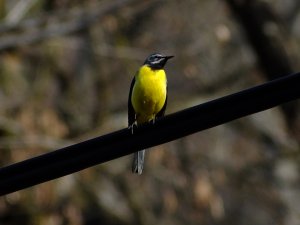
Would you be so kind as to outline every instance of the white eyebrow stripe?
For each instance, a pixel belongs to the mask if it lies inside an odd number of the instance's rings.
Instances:
[[[157,60],[152,62],[152,64],[157,64],[161,62],[164,58],[161,58]]]

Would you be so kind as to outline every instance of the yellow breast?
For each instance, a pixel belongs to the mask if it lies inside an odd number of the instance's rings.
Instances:
[[[147,122],[155,118],[155,116],[163,107],[166,100],[167,90],[167,81],[165,72],[163,69],[157,70],[153,70],[145,64],[139,70],[135,76],[135,83],[133,88],[132,93],[131,99],[133,107],[137,116],[137,122],[142,123]]]

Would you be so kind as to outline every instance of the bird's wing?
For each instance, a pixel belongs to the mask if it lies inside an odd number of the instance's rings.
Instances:
[[[128,100],[128,126],[131,126],[135,121],[135,112],[132,104],[131,99],[133,88],[135,81],[135,77],[134,77],[131,83],[129,95]]]
[[[168,92],[168,87],[167,85],[166,99],[164,104],[161,110],[157,113],[155,117],[157,118],[162,117],[164,116],[167,104]]]

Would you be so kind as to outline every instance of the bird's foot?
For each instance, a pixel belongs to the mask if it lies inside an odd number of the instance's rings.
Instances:
[[[134,128],[138,127],[137,126],[137,122],[132,123],[129,127],[128,125],[128,129],[132,130],[131,131],[131,134],[135,133],[134,132]]]
[[[149,122],[153,124],[155,124],[156,120],[156,118],[154,118],[149,121]]]

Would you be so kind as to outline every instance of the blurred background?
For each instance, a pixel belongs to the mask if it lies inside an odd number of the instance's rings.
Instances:
[[[127,100],[131,80],[135,72],[149,54],[155,52],[176,55],[166,66],[168,77],[169,94],[167,114],[256,85],[300,70],[300,1],[296,0],[150,0],[51,0],[0,0],[0,166],[4,166],[123,128],[127,126]],[[87,225],[106,224],[110,225],[135,224],[148,225],[152,224],[251,225],[297,225],[300,220],[299,148],[300,132],[299,102],[296,101],[250,116],[153,148],[147,153],[144,173],[140,177],[131,173],[131,156],[121,158],[39,185],[0,198],[0,224]]]

